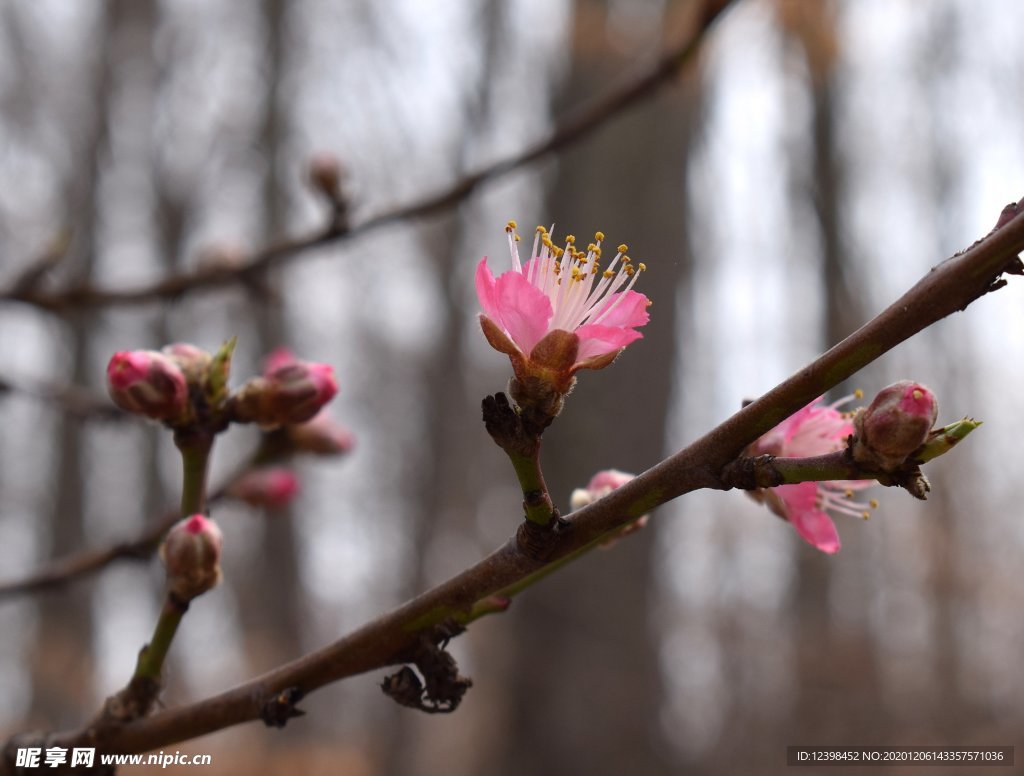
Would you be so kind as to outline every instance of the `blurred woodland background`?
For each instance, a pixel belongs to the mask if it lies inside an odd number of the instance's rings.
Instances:
[[[269,514],[227,502],[214,511],[225,533],[224,584],[194,605],[170,654],[167,706],[212,694],[329,641],[473,562],[508,538],[521,516],[515,478],[478,418],[481,397],[504,388],[510,367],[479,335],[472,271],[482,254],[504,267],[506,219],[587,235],[599,228],[649,267],[638,288],[655,300],[643,338],[606,372],[586,373],[545,439],[546,480],[562,503],[602,467],[640,472],[717,423],[878,312],[934,264],[986,233],[1024,182],[1024,6],[1011,0],[738,1],[720,19],[683,75],[580,141],[490,182],[442,211],[321,246],[244,282],[158,301],[42,307],[11,299],[13,284],[50,252],[62,256],[38,287],[132,288],[321,229],[331,216],[306,179],[311,156],[330,151],[342,161],[353,224],[446,188],[467,174],[545,137],[566,111],[651,65],[660,49],[686,37],[702,4],[694,0],[204,1],[0,2],[0,290],[0,581],[20,578],[48,558],[132,538],[176,501],[180,462],[164,429],[90,409],[112,352],[185,340],[211,349],[237,333],[236,383],[275,345],[335,366],[342,390],[332,409],[359,439],[348,458],[299,462],[303,491],[288,509]],[[371,674],[320,691],[302,703],[309,715],[276,732],[253,723],[180,746],[215,758],[205,773],[289,773],[374,775],[784,773],[786,745],[1024,745],[1024,536],[1019,493],[1024,337],[1020,281],[881,358],[851,386],[872,393],[903,376],[923,381],[939,395],[941,423],[969,414],[986,422],[962,448],[928,468],[933,495],[921,505],[901,491],[871,491],[882,502],[871,522],[841,521],[842,552],[830,558],[805,545],[790,528],[740,493],[699,493],[661,509],[647,530],[569,567],[452,643],[474,686],[454,715],[427,716],[392,704]],[[158,561],[121,561],[73,585],[0,598],[0,732],[76,727],[125,681],[154,621],[164,579]],[[219,439],[213,482],[243,459],[256,434],[243,428]]]

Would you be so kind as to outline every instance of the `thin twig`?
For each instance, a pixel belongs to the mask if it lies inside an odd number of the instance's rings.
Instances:
[[[79,419],[91,419],[120,422],[138,419],[138,417],[119,409],[105,396],[98,394],[87,388],[76,385],[64,385],[38,380],[11,380],[0,377],[0,398],[5,394],[15,394],[49,403],[69,415]]]
[[[396,207],[353,225],[335,219],[315,233],[285,241],[257,252],[239,266],[207,266],[188,273],[167,277],[150,285],[126,289],[108,289],[86,284],[49,292],[32,287],[26,289],[12,288],[0,293],[0,301],[21,301],[56,313],[76,308],[140,304],[177,298],[200,289],[214,289],[259,278],[266,270],[291,260],[311,249],[338,242],[402,220],[430,215],[458,204],[485,182],[504,175],[561,149],[593,132],[617,115],[636,105],[674,77],[693,56],[707,32],[733,0],[708,0],[695,28],[684,41],[661,56],[652,67],[633,79],[619,85],[565,116],[547,138],[464,177],[442,191],[427,196],[413,203]]]
[[[135,538],[99,548],[80,551],[50,561],[21,578],[0,583],[0,601],[20,595],[39,592],[59,587],[91,574],[96,573],[117,560],[129,560],[144,561],[149,559],[157,549],[163,536],[181,517],[179,508],[167,510],[158,520],[150,524]],[[225,487],[220,487],[207,498],[211,505],[226,498]],[[229,483],[244,469],[240,468],[233,477],[225,481]]]
[[[423,633],[444,621],[467,622],[474,617],[474,604],[492,596],[518,592],[517,584],[528,577],[543,578],[537,572],[577,552],[602,536],[678,496],[699,488],[726,488],[720,472],[750,443],[788,416],[913,335],[1002,285],[1002,273],[1021,271],[1018,253],[1024,250],[1024,213],[1020,213],[965,251],[937,266],[889,308],[797,373],[693,443],[615,491],[569,516],[570,529],[552,535],[553,544],[543,564],[522,551],[514,538],[478,564],[336,642],[216,696],[120,726],[104,727],[90,726],[48,737],[49,746],[97,746],[101,751],[142,752],[189,739],[258,718],[268,703],[286,691],[300,698],[325,685],[353,675],[406,661]]]

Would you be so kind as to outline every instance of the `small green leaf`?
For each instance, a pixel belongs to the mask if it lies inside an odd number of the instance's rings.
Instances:
[[[237,343],[237,336],[234,336],[223,344],[216,352],[210,365],[207,378],[206,393],[211,405],[216,406],[226,398],[228,381],[230,373],[232,355]]]
[[[939,429],[933,430],[930,434],[928,439],[912,458],[923,463],[934,459],[948,452],[970,433],[983,423],[967,417]]]

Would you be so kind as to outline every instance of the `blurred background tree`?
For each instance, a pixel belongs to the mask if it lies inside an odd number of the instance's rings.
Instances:
[[[40,398],[39,384],[99,388],[110,352],[186,340],[211,348],[237,333],[239,375],[277,344],[335,366],[343,389],[334,409],[358,434],[358,451],[342,462],[304,462],[302,495],[285,511],[269,515],[233,504],[216,508],[226,536],[225,585],[194,608],[172,653],[167,703],[202,697],[321,644],[478,559],[513,531],[520,497],[501,454],[479,424],[479,399],[504,387],[508,367],[479,337],[471,277],[481,254],[504,262],[504,221],[555,223],[559,234],[604,231],[650,267],[640,288],[656,301],[644,339],[603,374],[585,374],[546,443],[547,478],[560,504],[598,468],[645,469],[863,323],[931,265],[987,232],[1004,202],[1020,198],[1023,56],[1013,37],[1024,12],[1011,0],[819,3],[741,0],[706,41],[699,60],[666,88],[566,150],[492,181],[444,212],[308,251],[298,260],[230,287],[154,303],[46,310],[7,301],[0,306],[0,378],[11,385],[0,401],[0,568],[13,580],[48,558],[132,536],[173,502],[178,465],[166,433],[138,424],[84,419]],[[1021,383],[1022,310],[1011,287],[881,359],[853,385],[869,392],[906,375],[936,388],[946,420],[969,413],[990,422],[974,444],[929,472],[935,491],[924,507],[888,491],[870,524],[841,524],[844,551],[826,559],[741,494],[698,493],[664,509],[649,529],[568,568],[453,644],[475,685],[454,717],[426,717],[382,699],[371,675],[320,692],[304,703],[310,715],[278,733],[249,725],[181,747],[214,754],[212,773],[493,774],[781,773],[787,744],[1024,744],[1022,533],[1011,443],[1023,430],[1012,387]],[[129,287],[238,257],[323,224],[328,213],[306,180],[310,157],[326,150],[342,161],[353,223],[440,189],[543,136],[566,110],[642,69],[693,25],[700,3],[677,0],[453,0],[447,3],[191,2],[23,3],[0,1],[0,287],[7,287],[58,245],[60,258],[42,283]],[[162,577],[153,562],[116,564],[86,582],[0,603],[0,731],[73,726],[125,681],[158,606]],[[214,468],[223,476],[242,458],[253,436],[237,431],[220,443]]]

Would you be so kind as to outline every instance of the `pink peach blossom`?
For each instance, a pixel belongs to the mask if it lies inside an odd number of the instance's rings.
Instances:
[[[517,378],[540,371],[560,389],[568,389],[573,372],[583,368],[599,369],[609,365],[623,348],[643,336],[636,329],[649,321],[649,299],[631,289],[646,265],[632,265],[623,244],[605,270],[600,269],[602,233],[584,251],[576,249],[574,236],[567,236],[564,250],[555,246],[544,226],[537,229],[530,260],[521,264],[515,222],[509,222],[507,232],[513,269],[494,277],[484,257],[476,268],[476,290],[482,310],[481,324],[492,347],[510,356]]]
[[[802,538],[821,551],[831,554],[840,550],[840,540],[830,514],[845,514],[866,517],[875,502],[863,503],[852,500],[854,491],[869,487],[872,481],[838,481],[789,484],[750,492],[754,498],[768,505],[773,512],[791,523]],[[811,457],[841,450],[854,430],[849,414],[839,412],[837,407],[851,400],[852,396],[824,406],[821,398],[815,400],[765,434],[748,448],[747,454],[753,456],[767,454],[783,457]]]

